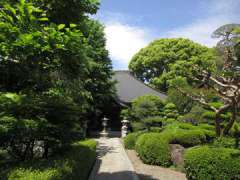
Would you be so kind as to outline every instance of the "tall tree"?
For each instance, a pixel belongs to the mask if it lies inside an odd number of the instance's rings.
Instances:
[[[164,39],[156,40],[151,43],[146,47],[140,50],[132,59],[129,65],[129,68],[134,74],[137,77],[141,80],[148,83],[153,86],[163,91],[167,91],[168,87],[167,79],[171,78],[171,67],[174,66],[177,68],[178,68],[186,63],[191,63],[196,59],[200,59],[204,58],[204,59],[208,60],[212,59],[213,54],[211,49],[196,43],[190,40],[181,38],[174,38],[170,39]],[[174,65],[177,63],[179,64],[176,66]]]
[[[3,104],[0,108],[0,147],[10,149],[24,160],[32,151],[36,141],[43,141],[45,151],[44,156],[47,157],[50,148],[60,147],[64,145],[68,145],[74,140],[82,135],[83,125],[86,122],[88,114],[96,109],[102,113],[106,99],[110,99],[113,92],[113,83],[111,82],[112,68],[108,53],[105,47],[105,39],[103,31],[103,26],[98,22],[89,18],[88,13],[94,13],[97,9],[98,2],[93,0],[65,1],[35,1],[31,0],[7,1],[1,2],[0,21],[0,92],[7,93],[1,96]],[[80,9],[73,8],[69,12],[64,8],[72,6],[71,2],[77,4]],[[14,95],[5,92],[14,92]],[[14,97],[12,102],[10,97]],[[23,131],[18,131],[20,127]]]
[[[188,89],[187,81],[180,77],[172,81],[175,87],[183,94],[189,97],[198,102],[207,108],[215,112],[215,120],[216,134],[219,136],[223,135],[227,135],[234,124],[236,120],[239,107],[240,107],[240,81],[239,60],[237,56],[239,48],[239,34],[235,30],[236,27],[239,27],[239,25],[234,24],[228,24],[230,25],[225,25],[219,28],[213,33],[213,37],[221,38],[218,44],[218,48],[222,55],[222,59],[223,63],[216,71],[212,71],[211,69],[199,67],[197,64],[194,64],[191,69],[193,73],[190,75],[201,83],[201,87],[206,87],[214,91],[218,98],[221,103],[217,106],[213,103],[208,100],[206,94],[201,91],[198,95],[191,90],[191,93]],[[221,124],[221,120],[220,115],[227,111],[230,111],[232,116],[230,121],[228,121],[225,125]]]

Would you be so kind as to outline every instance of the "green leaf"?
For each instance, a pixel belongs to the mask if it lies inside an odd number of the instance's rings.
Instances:
[[[39,21],[48,21],[48,18],[44,17],[43,18],[39,18]]]
[[[3,6],[5,7],[4,8],[10,11],[11,11],[12,14],[16,15],[16,10],[8,4],[7,4]]]
[[[58,25],[58,30],[61,30],[65,28],[65,24],[62,24]]]
[[[78,25],[75,24],[70,24],[70,28],[74,28]]]

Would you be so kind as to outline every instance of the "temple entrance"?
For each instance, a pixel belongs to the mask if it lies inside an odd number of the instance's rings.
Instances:
[[[123,108],[117,101],[113,100],[110,104],[112,104],[108,106],[110,107],[106,107],[104,114],[103,114],[99,116],[91,115],[93,116],[89,117],[90,121],[88,124],[88,134],[95,137],[95,136],[99,136],[100,133],[103,129],[103,118],[105,117],[108,119],[107,124],[107,131],[108,131],[110,136],[113,137],[120,137],[121,135],[121,130],[122,124],[121,122],[122,120],[120,116],[122,108]]]

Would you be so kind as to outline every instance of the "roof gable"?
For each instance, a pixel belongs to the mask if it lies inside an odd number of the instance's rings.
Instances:
[[[131,71],[115,71],[115,74],[112,79],[117,81],[116,85],[117,95],[119,100],[124,103],[129,103],[133,101],[136,98],[140,96],[146,95],[148,94],[158,96],[163,100],[164,100],[167,98],[166,94],[165,94],[154,89],[145,84],[141,81],[134,77],[130,72]]]

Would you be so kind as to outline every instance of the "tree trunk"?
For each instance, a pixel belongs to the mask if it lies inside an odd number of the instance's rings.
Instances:
[[[230,130],[234,124],[235,120],[236,122],[237,114],[237,107],[235,102],[233,105],[232,111],[232,115],[231,119],[224,129],[223,133],[224,135],[228,135],[228,134]]]
[[[44,145],[44,149],[43,158],[47,159],[48,157],[48,155],[49,151],[48,153],[49,149],[48,142],[45,142]]]
[[[219,137],[221,136],[221,132],[220,117],[221,113],[219,110],[217,113],[216,111],[215,122],[215,126],[216,136]]]
[[[34,142],[36,141],[32,140],[31,142],[30,151],[30,156],[29,154],[30,159],[33,159],[34,157]]]
[[[28,155],[31,142],[27,142],[26,147],[22,155],[21,160],[24,161],[27,159],[27,155]]]

